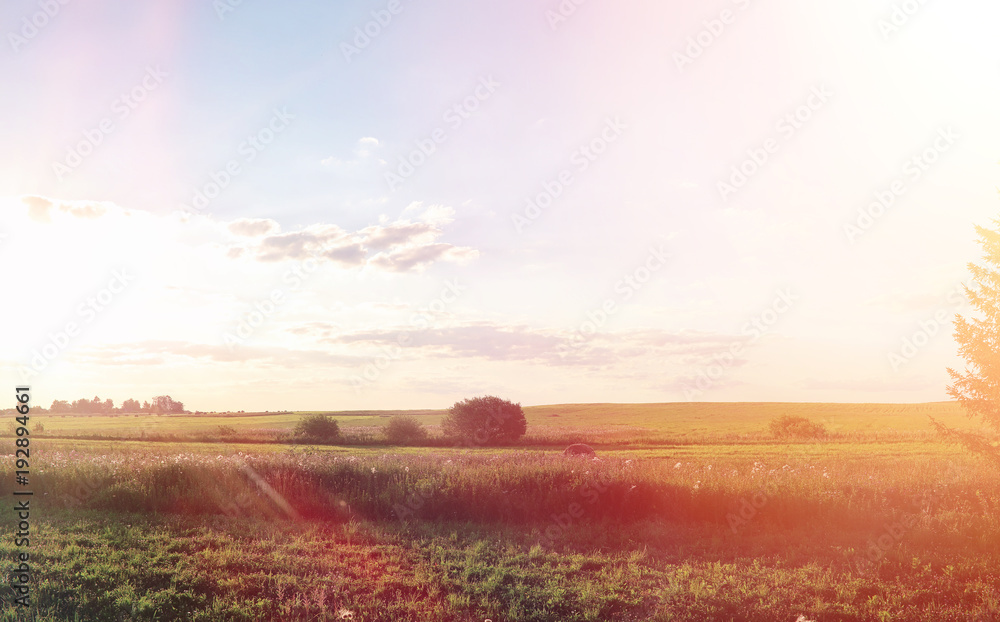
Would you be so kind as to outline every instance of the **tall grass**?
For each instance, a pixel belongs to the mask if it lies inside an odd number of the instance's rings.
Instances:
[[[994,470],[970,458],[901,457],[896,464],[883,462],[876,468],[866,462],[800,454],[766,464],[735,455],[690,462],[656,459],[609,458],[594,460],[533,452],[467,452],[436,455],[394,454],[351,456],[306,450],[247,454],[165,453],[134,450],[104,452],[68,451],[43,452],[33,463],[33,483],[44,504],[109,511],[239,515],[263,517],[427,521],[453,520],[495,524],[547,524],[573,510],[586,520],[625,523],[647,519],[732,526],[734,532],[750,524],[787,527],[828,524],[839,529],[914,516],[922,526],[973,535],[996,531],[1000,507],[1000,484]],[[0,466],[0,494],[9,494],[14,480],[9,459]]]

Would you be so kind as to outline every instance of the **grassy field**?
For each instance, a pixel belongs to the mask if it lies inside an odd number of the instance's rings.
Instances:
[[[270,443],[58,439],[100,430],[113,437],[123,418],[95,418],[40,416],[46,431],[32,437],[34,603],[29,615],[7,606],[0,621],[27,620],[435,620],[511,622],[720,620],[775,621],[1000,621],[1000,480],[996,468],[930,435],[927,415],[969,426],[955,405],[720,404],[542,406],[527,409],[530,435],[557,439],[567,431],[597,441],[600,459],[564,458],[557,447],[528,445],[508,448],[293,446]],[[217,425],[263,429],[292,426],[298,414],[206,415],[197,429],[192,416],[152,417],[162,433],[191,438]],[[781,442],[767,436],[767,423],[779,414],[804,414],[834,432],[824,441]],[[0,466],[0,494],[13,498],[13,439],[0,440],[6,458]],[[367,413],[350,422],[355,427],[380,426],[387,413]],[[2,539],[0,555],[12,559],[13,538]],[[0,514],[6,533],[15,526],[11,511]],[[425,412],[418,416],[434,424],[441,413]],[[608,429],[634,434],[625,443]]]
[[[923,438],[931,435],[930,416],[952,426],[969,428],[972,424],[954,402],[923,404],[717,403],[611,404],[574,404],[525,407],[524,411],[529,425],[529,433],[524,444],[553,442],[559,444],[579,440],[599,445],[618,444],[631,445],[698,442],[703,443],[768,439],[766,430],[769,420],[787,414],[804,416],[824,425],[835,437],[858,439],[880,439],[890,435]],[[274,442],[292,431],[295,424],[305,413],[286,413],[217,413],[161,415],[106,415],[38,414],[31,421],[43,424],[45,436],[52,438],[108,438],[218,441],[235,442],[219,431],[228,427],[230,435],[260,442]],[[393,415],[402,414],[414,417],[435,432],[446,411],[414,410],[410,411],[334,411],[329,413],[347,431],[362,431],[366,437],[378,439],[382,428]]]

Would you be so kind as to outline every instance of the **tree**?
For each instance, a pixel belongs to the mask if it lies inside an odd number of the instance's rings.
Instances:
[[[183,403],[178,401],[173,400],[170,396],[165,395],[153,398],[153,404],[152,409],[154,412],[165,413],[183,413]]]
[[[403,445],[420,442],[426,440],[427,436],[427,432],[417,419],[411,416],[406,416],[398,415],[391,418],[385,428],[384,432],[389,443],[396,445]]]
[[[484,396],[456,402],[451,408],[442,425],[445,436],[467,444],[482,445],[495,445],[511,443],[523,436],[527,428],[526,420],[521,406],[494,396]]]
[[[978,242],[983,249],[985,265],[968,264],[973,283],[963,286],[969,302],[980,314],[981,318],[968,318],[956,314],[954,335],[959,347],[959,354],[967,361],[964,373],[948,368],[953,383],[948,386],[948,394],[959,402],[970,418],[978,418],[995,432],[1000,433],[1000,325],[1000,231],[977,226]],[[931,420],[940,432],[961,442],[971,449],[987,456],[1000,465],[1000,446],[979,434],[951,429]],[[1000,228],[1000,218],[993,224]]]
[[[121,408],[121,412],[126,413],[136,413],[140,411],[141,407],[140,403],[136,400],[130,398],[125,400],[122,404]]]
[[[295,435],[301,440],[305,442],[318,443],[330,443],[338,441],[340,437],[338,422],[324,414],[315,414],[301,418],[295,428]]]
[[[69,402],[62,400],[54,400],[50,408],[50,411],[55,412],[68,412],[71,410],[71,406]]]

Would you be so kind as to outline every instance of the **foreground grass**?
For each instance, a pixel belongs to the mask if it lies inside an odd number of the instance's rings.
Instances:
[[[48,516],[38,525],[33,560],[41,578],[34,587],[33,620],[259,621],[373,620],[465,620],[451,612],[445,595],[428,576],[427,570],[408,548],[375,540],[356,525],[297,524],[228,518],[201,518],[63,511]],[[0,618],[3,622],[19,620],[18,612],[8,608]],[[11,554],[9,542],[0,545],[5,559]]]
[[[1000,618],[1000,583],[996,549],[971,549],[956,541],[930,548],[917,534],[897,543],[885,563],[865,574],[849,563],[851,546],[865,537],[865,530],[841,532],[832,537],[807,526],[782,533],[753,526],[739,534],[709,526],[680,526],[660,521],[641,521],[627,526],[585,522],[563,532],[557,540],[540,543],[533,530],[446,522],[298,522],[219,517],[193,517],[63,510],[49,514],[39,523],[35,562],[39,569],[30,619],[7,608],[0,617],[1,622],[91,620],[182,621],[386,621],[435,620],[465,622],[487,619],[515,622],[686,621],[736,620],[754,622],[795,621],[801,614],[812,620],[851,622],[875,620],[994,622]],[[12,552],[4,541],[0,553],[6,557]]]

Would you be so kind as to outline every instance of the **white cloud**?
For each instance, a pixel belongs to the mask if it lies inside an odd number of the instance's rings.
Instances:
[[[35,196],[25,196],[20,199],[28,208],[28,217],[36,222],[51,223],[53,215],[63,214],[73,218],[96,219],[107,213],[109,205],[90,201],[61,201],[57,203],[47,198]]]
[[[275,221],[270,219],[239,219],[230,223],[227,227],[229,231],[239,236],[256,237],[278,232],[281,226]]]
[[[404,219],[390,221],[384,216],[379,217],[379,224],[366,227],[356,232],[349,232],[335,225],[312,225],[300,231],[263,236],[255,245],[247,248],[250,254],[260,261],[269,262],[289,260],[303,261],[309,258],[334,262],[346,267],[361,267],[368,266],[393,272],[418,271],[437,261],[464,263],[478,257],[478,250],[466,247],[460,247],[438,241],[443,234],[443,226],[451,222],[455,210],[444,206],[432,206],[422,212],[416,220]],[[411,211],[412,206],[403,212]]]

